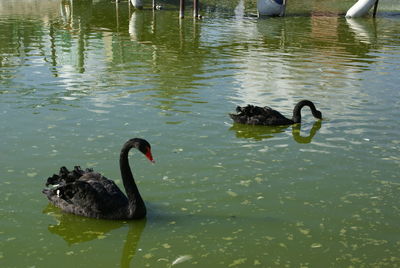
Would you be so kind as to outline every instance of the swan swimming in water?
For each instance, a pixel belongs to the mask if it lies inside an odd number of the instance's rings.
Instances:
[[[93,218],[110,219],[140,219],[146,217],[146,207],[135,182],[129,165],[128,154],[131,148],[136,148],[146,156],[150,161],[154,162],[151,151],[151,146],[146,140],[138,138],[134,138],[127,141],[123,146],[120,153],[120,170],[123,183],[127,196],[123,193],[113,181],[90,169],[82,170],[79,166],[75,167],[73,171],[69,171],[64,166],[60,170],[59,175],[55,174],[47,179],[46,186],[53,185],[53,188],[47,188],[42,191],[52,204],[58,207],[65,212]]]
[[[238,106],[236,109],[237,114],[229,114],[233,121],[237,123],[253,125],[277,126],[280,125],[289,125],[299,123],[301,122],[301,109],[305,106],[309,106],[314,117],[318,119],[322,119],[322,113],[316,109],[314,103],[308,100],[302,100],[296,104],[293,110],[293,115],[292,119],[287,118],[277,111],[269,107],[261,107],[250,105],[243,107]]]

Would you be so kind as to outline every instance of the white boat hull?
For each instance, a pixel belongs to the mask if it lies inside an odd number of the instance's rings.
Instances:
[[[375,4],[376,0],[360,0],[355,4],[347,11],[346,16],[347,18],[351,18],[360,17],[366,15],[373,5]]]

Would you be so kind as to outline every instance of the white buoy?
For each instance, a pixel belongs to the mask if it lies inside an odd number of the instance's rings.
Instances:
[[[143,7],[143,0],[130,0],[131,4],[136,8],[138,9],[142,9]]]
[[[360,0],[356,3],[347,11],[346,16],[347,18],[351,18],[360,17],[366,15],[368,12],[370,10],[377,0]]]
[[[259,16],[278,16],[283,14],[284,8],[284,1],[282,0],[257,0],[257,8]]]

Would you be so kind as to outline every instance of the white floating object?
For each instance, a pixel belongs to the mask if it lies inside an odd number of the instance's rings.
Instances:
[[[347,11],[346,16],[347,18],[351,18],[360,17],[366,15],[371,8],[375,3],[378,0],[360,0],[356,3]]]
[[[282,14],[283,12],[284,7],[283,0],[258,0],[257,3],[257,8],[259,16],[278,16]]]
[[[191,259],[193,257],[190,255],[184,255],[179,257],[174,261],[172,262],[171,266],[187,261]]]

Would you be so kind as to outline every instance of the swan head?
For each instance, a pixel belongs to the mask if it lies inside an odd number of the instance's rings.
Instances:
[[[317,109],[313,115],[315,118],[322,120],[322,113],[318,110]]]
[[[147,159],[153,163],[155,163],[154,159],[153,158],[151,150],[151,145],[146,140],[139,138],[135,138],[131,139],[127,142],[131,148],[133,147],[137,149],[146,156]]]

